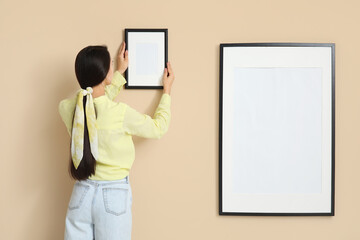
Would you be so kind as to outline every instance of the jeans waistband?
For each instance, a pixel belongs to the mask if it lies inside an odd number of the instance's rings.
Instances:
[[[129,176],[127,176],[122,179],[114,180],[98,180],[86,179],[82,181],[86,181],[84,182],[94,185],[105,185],[117,183],[125,183],[129,184]]]

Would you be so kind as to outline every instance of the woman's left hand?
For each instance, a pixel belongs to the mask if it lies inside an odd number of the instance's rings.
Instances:
[[[123,42],[119,50],[117,57],[117,71],[118,71],[123,74],[126,70],[128,66],[128,50],[125,51],[125,42]]]

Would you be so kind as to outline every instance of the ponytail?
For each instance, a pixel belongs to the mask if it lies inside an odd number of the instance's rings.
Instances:
[[[110,69],[111,58],[106,45],[98,46],[100,45],[91,46],[91,45],[82,49],[77,55],[75,61],[75,73],[80,86],[85,93],[87,96],[83,98],[83,107],[81,107],[81,96],[84,92],[79,92],[75,109],[73,123],[73,131],[77,136],[71,137],[70,146],[70,157],[69,172],[72,178],[79,180],[84,180],[95,174],[96,164],[96,160],[98,157],[98,142],[97,133],[93,123],[96,119],[96,109],[94,109],[92,97],[92,87],[101,83],[106,77]],[[91,141],[90,143],[88,124],[86,113],[89,109],[91,116],[88,111]],[[81,121],[81,126],[74,128],[74,119]],[[80,113],[79,109],[84,112],[84,122]],[[75,138],[83,138],[84,143]],[[82,156],[76,152],[77,150],[81,152],[82,148]],[[82,128],[84,132],[82,137]]]
[[[89,136],[86,118],[86,111],[84,111],[84,138],[83,153],[83,157],[77,169],[76,170],[72,160],[71,153],[70,155],[70,159],[69,170],[71,177],[75,179],[76,180],[82,180],[86,179],[93,174],[95,174],[96,164],[96,160],[92,154],[91,152],[90,145]],[[83,105],[85,109],[86,101],[87,97],[83,97]],[[71,145],[71,140],[70,143]]]

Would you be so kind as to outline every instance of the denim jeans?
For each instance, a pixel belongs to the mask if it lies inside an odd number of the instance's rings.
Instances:
[[[68,206],[65,222],[65,229],[64,240],[71,240],[130,240],[132,227],[132,192],[129,180],[129,175],[124,178],[119,180],[102,181],[86,179],[80,181],[76,180]]]

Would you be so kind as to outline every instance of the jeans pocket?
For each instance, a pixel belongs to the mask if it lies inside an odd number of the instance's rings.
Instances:
[[[127,186],[125,185],[123,186],[111,187],[107,187],[102,189],[104,203],[106,212],[118,216],[126,213],[127,209],[128,199],[129,190]]]
[[[89,189],[89,186],[76,182],[74,185],[68,208],[71,210],[78,209],[81,205],[85,197],[85,196]]]

